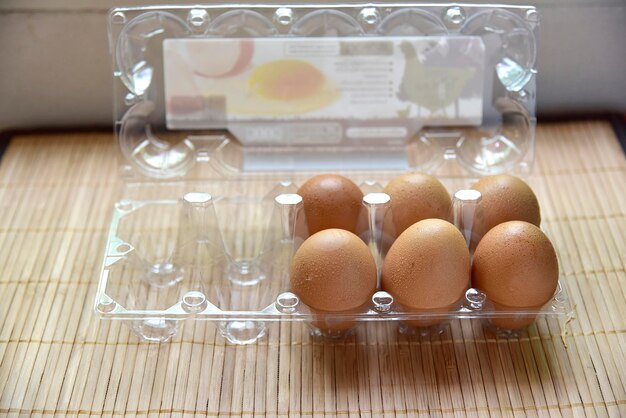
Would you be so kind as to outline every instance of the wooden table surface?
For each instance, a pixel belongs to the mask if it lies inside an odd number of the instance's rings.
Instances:
[[[427,337],[398,335],[388,323],[365,328],[346,341],[330,344],[311,339],[301,323],[272,324],[267,337],[253,346],[228,345],[208,322],[187,322],[181,335],[164,344],[141,343],[122,323],[101,320],[93,313],[93,303],[112,202],[119,197],[115,152],[111,135],[82,133],[17,136],[11,141],[0,167],[0,415],[11,415],[251,416],[373,416],[626,416],[626,159],[609,124],[602,120],[539,125],[536,168],[531,180],[542,205],[543,226],[559,250],[562,273],[575,311],[568,322],[542,319],[520,338],[506,339],[493,336],[476,321],[454,321],[442,335]]]

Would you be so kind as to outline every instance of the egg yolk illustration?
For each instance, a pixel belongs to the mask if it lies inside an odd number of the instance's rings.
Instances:
[[[248,80],[248,84],[251,92],[266,99],[285,101],[303,99],[313,96],[322,90],[326,81],[324,75],[314,66],[304,61],[296,60],[278,60],[263,64],[256,68],[251,74]]]

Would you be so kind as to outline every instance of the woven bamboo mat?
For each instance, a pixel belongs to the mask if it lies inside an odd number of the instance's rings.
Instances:
[[[302,324],[273,324],[266,339],[250,347],[227,345],[209,322],[188,322],[173,342],[162,344],[140,343],[122,323],[99,320],[91,311],[112,202],[118,198],[115,153],[109,134],[30,135],[13,139],[0,166],[0,415],[260,416],[618,416],[626,416],[626,161],[609,124],[600,121],[541,125],[538,130],[537,163],[532,183],[542,204],[544,227],[560,250],[561,266],[575,312],[568,323],[542,319],[523,336],[511,340],[494,337],[475,321],[454,321],[442,335],[427,337],[398,335],[393,327],[383,324],[366,327],[344,342],[323,344],[310,338]]]

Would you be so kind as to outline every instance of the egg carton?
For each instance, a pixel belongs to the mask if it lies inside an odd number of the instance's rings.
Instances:
[[[269,324],[274,321],[302,321],[309,324],[312,334],[331,338],[344,336],[347,331],[336,325],[348,322],[396,321],[401,332],[431,333],[441,331],[451,319],[466,318],[491,319],[501,317],[520,321],[541,316],[563,316],[571,310],[562,279],[552,299],[540,309],[498,311],[484,293],[471,287],[454,307],[446,311],[408,311],[394,301],[394,295],[377,289],[371,296],[371,302],[358,312],[321,314],[313,311],[290,291],[290,268],[294,253],[305,238],[295,226],[306,222],[298,187],[307,178],[299,176],[296,183],[266,179],[255,183],[237,180],[215,182],[209,185],[204,182],[186,183],[174,182],[142,187],[136,190],[133,198],[119,201],[116,205],[107,243],[95,308],[102,318],[125,320],[137,335],[146,340],[165,341],[178,332],[185,320],[209,320],[215,322],[221,334],[232,343],[244,344],[254,342],[265,334]],[[366,223],[359,235],[372,251],[380,274],[384,256],[383,249],[384,219],[390,212],[390,197],[383,192],[383,186],[395,173],[382,174],[378,179],[370,178],[368,173],[352,173],[351,178],[362,189]],[[480,220],[481,192],[466,188],[454,192],[450,219],[462,233],[473,251],[472,231]],[[448,190],[469,185],[466,179],[445,180]],[[517,335],[517,331],[495,329],[501,335]],[[182,193],[182,198],[161,198]],[[411,327],[411,321],[426,326]],[[198,192],[186,192],[190,186]]]
[[[125,198],[115,204],[94,307],[102,318],[126,321],[141,339],[163,342],[178,332],[186,320],[214,321],[223,336],[233,343],[251,343],[263,336],[272,321],[305,321],[315,334],[333,337],[343,332],[321,331],[341,322],[395,321],[403,332],[436,332],[453,318],[491,318],[500,315],[483,293],[471,288],[450,312],[408,312],[398,305],[390,294],[378,290],[361,313],[316,315],[289,290],[289,263],[301,240],[294,232],[294,222],[304,216],[296,187],[313,175],[329,171],[350,177],[362,189],[369,222],[361,237],[375,253],[379,268],[382,261],[380,214],[388,211],[389,199],[381,186],[403,171],[422,171],[438,176],[455,193],[452,218],[467,239],[481,197],[468,190],[474,179],[483,175],[508,172],[524,177],[531,171],[534,159],[535,123],[536,41],[540,18],[535,7],[408,3],[404,4],[229,5],[159,6],[116,8],[109,13],[109,38],[113,64],[115,132],[120,158],[121,195]],[[249,39],[257,43],[269,39],[279,42],[305,40],[323,45],[341,40],[355,44],[361,41],[400,39],[429,44],[439,60],[450,47],[472,62],[473,47],[480,45],[480,70],[464,89],[479,93],[480,120],[465,124],[458,116],[459,100],[448,106],[452,123],[410,117],[413,129],[404,141],[389,141],[382,137],[407,123],[402,117],[384,120],[380,136],[359,141],[349,138],[348,131],[368,127],[368,121],[353,115],[337,115],[329,131],[327,121],[307,120],[305,124],[283,116],[252,122],[263,134],[282,138],[280,142],[251,142],[231,125],[170,127],[165,67],[171,61],[163,52],[168,42],[219,40],[239,43]],[[560,284],[554,298],[540,310],[509,312],[506,316],[564,315],[570,310],[565,290]],[[439,89],[455,83],[454,72],[434,68],[440,76]],[[440,323],[415,330],[405,324],[411,319]],[[338,141],[327,141],[328,132],[336,132]]]

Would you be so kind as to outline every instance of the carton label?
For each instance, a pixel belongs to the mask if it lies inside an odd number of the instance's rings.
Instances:
[[[442,37],[375,37],[309,38],[236,38],[168,39],[164,41],[164,72],[167,128],[172,129],[228,129],[245,145],[335,144],[361,142],[373,144],[402,143],[424,126],[476,126],[482,123],[485,48],[480,37]]]

